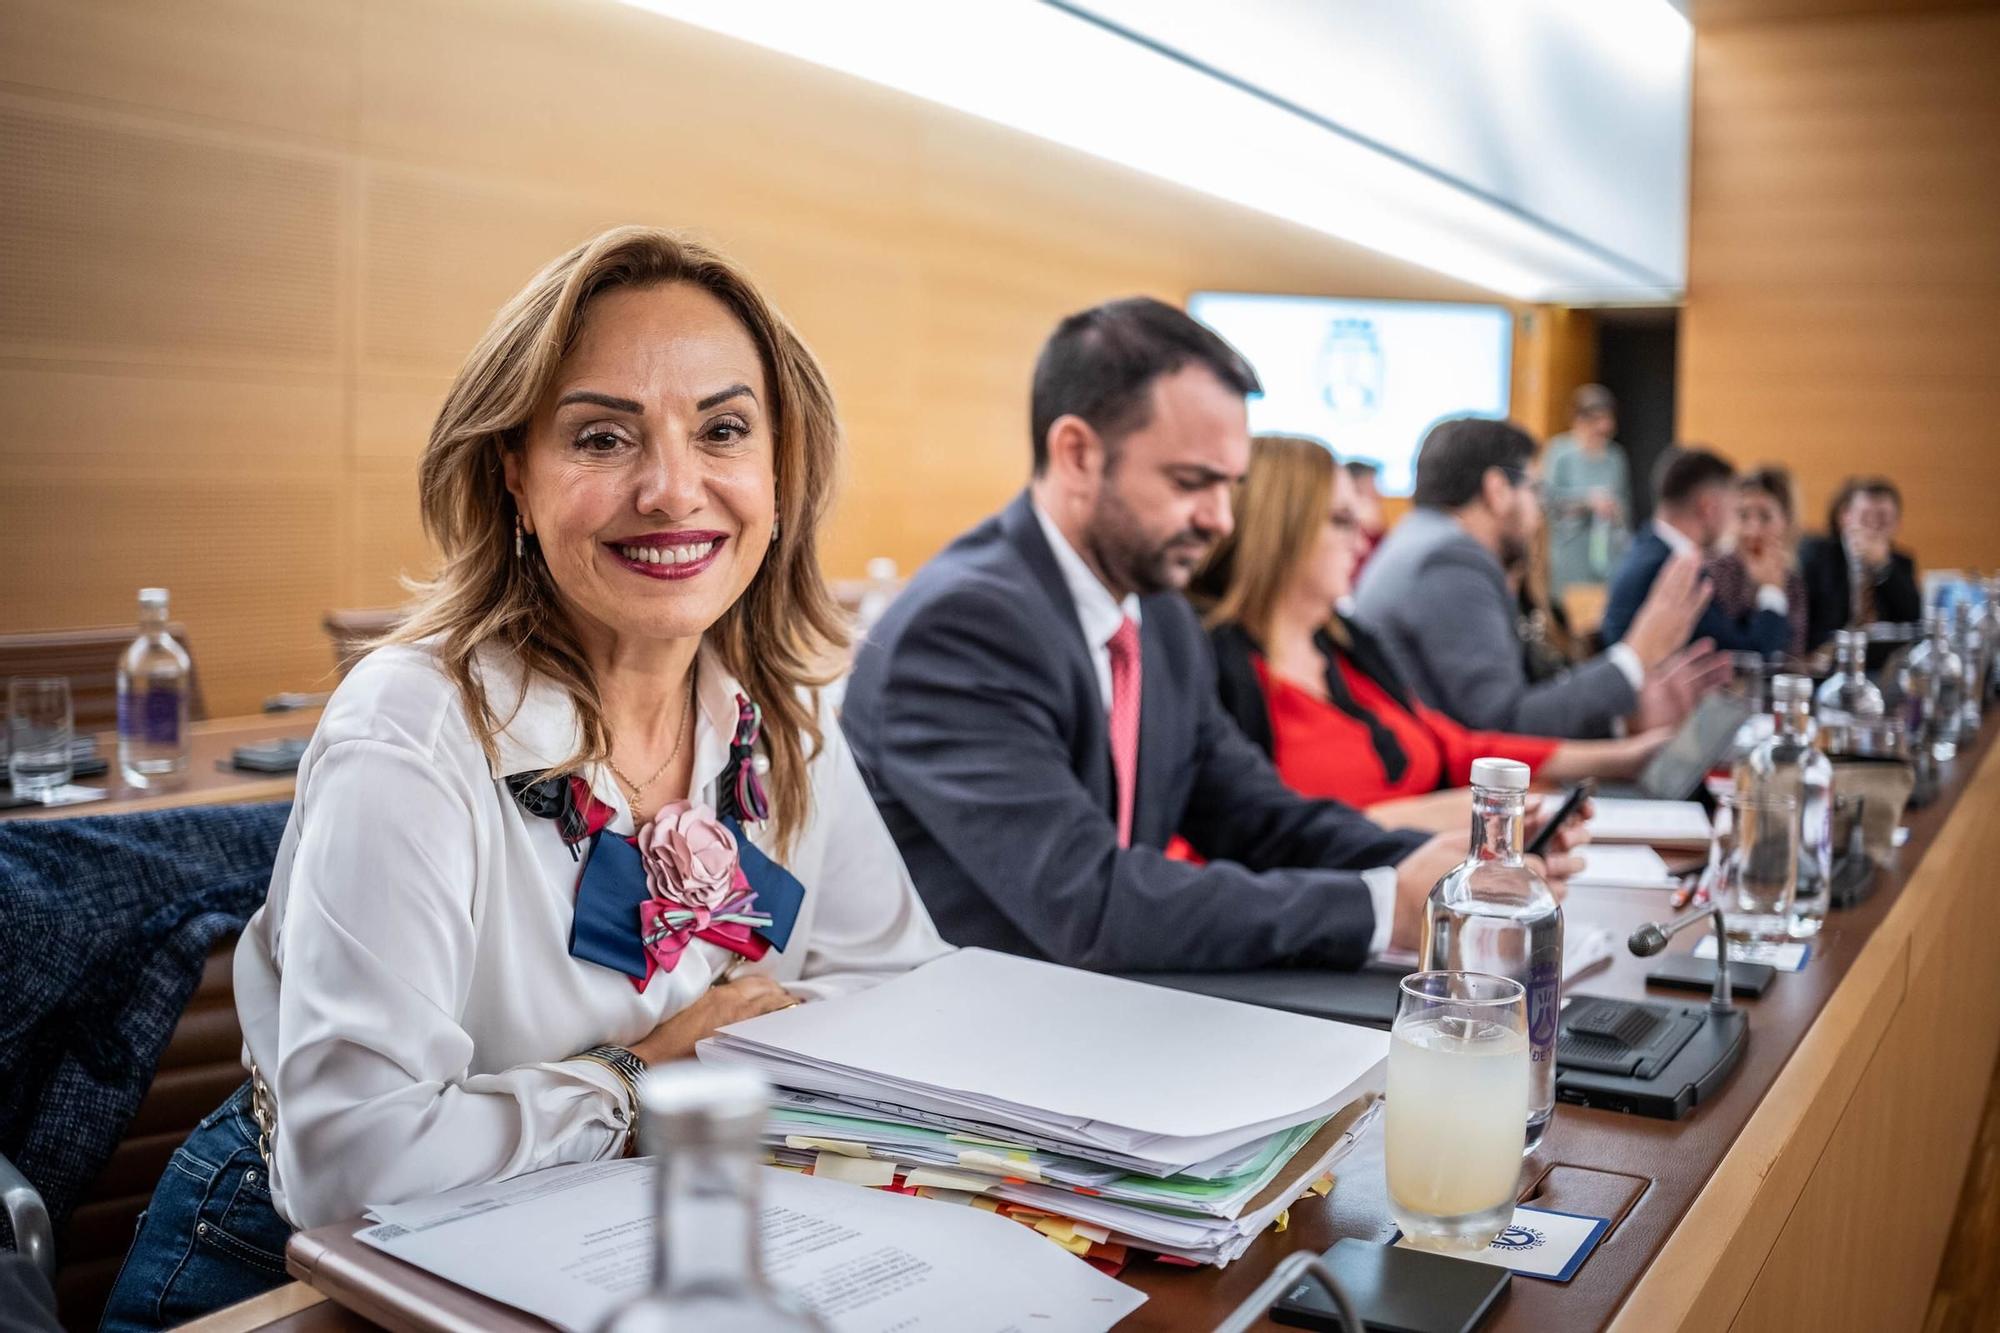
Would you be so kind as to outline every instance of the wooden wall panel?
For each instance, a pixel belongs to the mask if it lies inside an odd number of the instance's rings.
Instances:
[[[1992,497],[2000,491],[2000,228],[2000,15],[1991,8],[1874,6],[1881,13],[1808,14],[1797,6],[1771,5],[1771,21],[1757,21],[1762,4],[1721,5],[1728,21],[1708,22],[1709,8],[1697,8],[1688,301],[1682,326],[1681,419],[1684,436],[1710,441],[1740,461],[1780,460],[1799,476],[1806,516],[1815,525],[1841,475],[1857,471],[1886,472],[1906,490],[1905,540],[1925,566],[2000,564],[2000,525],[1992,516]]]
[[[316,624],[325,609],[395,601],[398,575],[426,568],[413,465],[451,374],[501,301],[555,254],[608,223],[634,221],[688,228],[743,261],[825,361],[850,440],[844,491],[823,547],[829,573],[852,577],[876,554],[913,568],[1024,482],[1028,375],[1039,341],[1063,313],[1138,291],[1175,299],[1205,288],[1474,301],[1485,294],[1329,239],[876,87],[697,31],[610,0],[191,0],[0,0],[0,381],[0,530],[31,557],[0,590],[0,630],[125,621],[139,585],[167,583],[196,642],[213,711],[248,711],[270,692],[313,687],[331,659]]]

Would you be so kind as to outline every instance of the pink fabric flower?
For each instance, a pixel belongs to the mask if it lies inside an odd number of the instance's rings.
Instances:
[[[705,914],[718,908],[733,892],[737,878],[738,848],[733,834],[708,806],[682,801],[663,806],[638,833],[635,842],[644,863],[649,891],[656,898],[673,902]]]

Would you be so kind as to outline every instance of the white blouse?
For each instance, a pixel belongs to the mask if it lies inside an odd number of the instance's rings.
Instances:
[[[630,1046],[701,995],[732,960],[737,975],[763,973],[810,999],[860,988],[945,953],[830,709],[822,707],[823,749],[811,760],[812,811],[783,862],[807,889],[788,947],[755,963],[695,939],[672,972],[657,972],[642,992],[625,973],[570,956],[567,943],[580,867],[552,821],[523,811],[501,779],[554,766],[574,752],[579,722],[563,690],[537,677],[523,687],[511,657],[481,659],[495,716],[508,720],[490,764],[470,727],[458,692],[423,645],[379,649],[357,665],[332,697],[299,767],[296,794],[266,903],[251,919],[235,953],[234,978],[246,1053],[270,1086],[278,1115],[270,1182],[278,1212],[298,1227],[320,1226],[386,1203],[622,1152],[628,1129],[623,1084],[604,1066],[570,1057],[603,1042]],[[692,792],[713,806],[738,718],[737,685],[706,650],[699,661]],[[609,830],[630,835],[634,821],[620,787],[603,771],[589,773],[593,792],[618,812]],[[773,851],[767,825],[752,840]]]

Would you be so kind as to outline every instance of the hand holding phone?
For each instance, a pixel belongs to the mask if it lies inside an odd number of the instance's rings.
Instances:
[[[1527,855],[1542,855],[1546,853],[1555,836],[1562,826],[1576,816],[1584,804],[1594,793],[1594,781],[1586,778],[1570,790],[1557,809],[1542,826],[1525,850]]]

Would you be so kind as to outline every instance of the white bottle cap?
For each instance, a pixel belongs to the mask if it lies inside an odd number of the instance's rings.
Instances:
[[[1518,761],[1495,757],[1475,758],[1471,771],[1471,786],[1511,791],[1525,791],[1529,785],[1530,771],[1527,765]]]
[[[168,605],[168,591],[163,588],[142,588],[139,592],[139,604],[143,607],[164,607]]]

